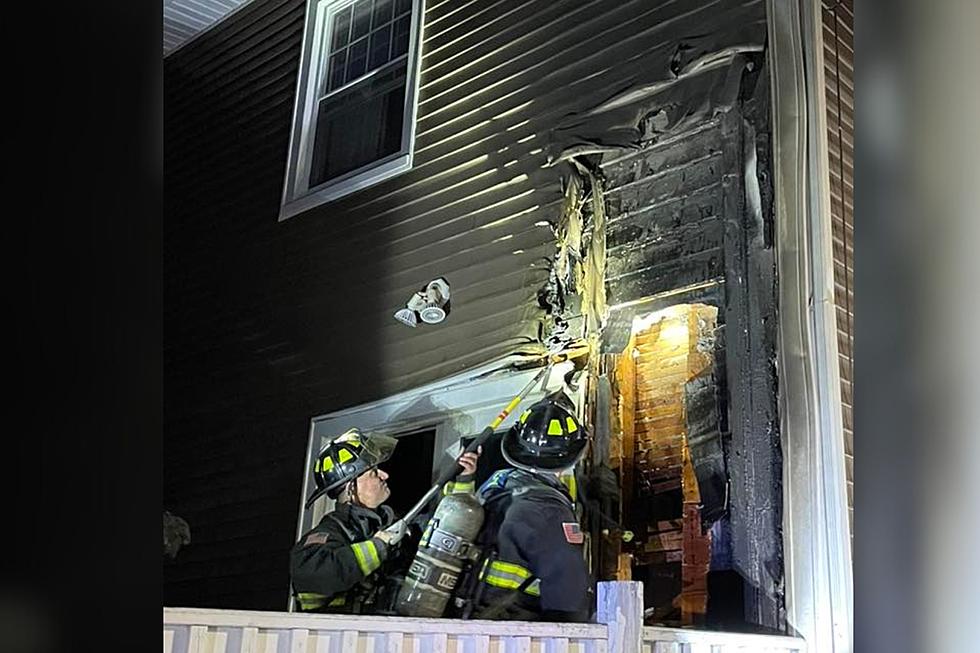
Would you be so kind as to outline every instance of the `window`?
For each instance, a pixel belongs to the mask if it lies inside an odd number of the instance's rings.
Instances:
[[[399,515],[405,515],[431,487],[433,483],[433,469],[430,461],[434,461],[436,436],[436,428],[432,428],[417,432],[396,434],[398,444],[390,459],[378,467],[389,474],[388,485],[392,492],[391,497],[385,502]]]
[[[411,169],[416,103],[422,0],[309,0],[293,125],[280,220]]]

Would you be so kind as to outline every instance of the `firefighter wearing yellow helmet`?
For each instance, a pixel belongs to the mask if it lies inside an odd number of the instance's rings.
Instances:
[[[336,507],[296,543],[291,552],[290,565],[293,592],[299,611],[365,614],[378,612],[385,601],[386,581],[393,569],[399,545],[408,529],[384,503],[389,497],[388,474],[378,467],[391,457],[397,443],[394,437],[363,433],[353,428],[332,441],[320,451],[314,462],[313,477],[317,487],[306,503],[308,509],[318,497],[326,495],[336,501]],[[466,474],[472,474],[476,466],[476,454],[467,454],[459,460]]]
[[[573,498],[559,477],[562,473],[570,470],[585,454],[588,438],[586,431],[574,414],[574,407],[566,395],[560,391],[531,406],[501,440],[501,453],[514,468],[497,471],[480,487],[478,495],[486,514],[480,540],[484,555],[474,587],[475,596],[469,601],[473,618],[560,621],[585,621],[589,616],[591,579],[583,555],[584,537],[576,516]]]

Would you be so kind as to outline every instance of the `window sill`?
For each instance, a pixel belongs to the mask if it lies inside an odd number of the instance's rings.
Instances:
[[[280,222],[318,206],[325,204],[398,175],[411,169],[412,165],[412,153],[406,153],[377,166],[360,172],[352,176],[340,179],[319,187],[304,194],[291,197],[285,197],[281,206],[278,219]]]

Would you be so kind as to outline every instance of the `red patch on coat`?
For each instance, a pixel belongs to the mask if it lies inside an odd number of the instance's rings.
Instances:
[[[303,546],[320,545],[324,544],[328,539],[329,535],[326,533],[322,533],[316,532],[308,535],[305,540]]]
[[[570,543],[575,544],[582,544],[584,541],[584,536],[580,528],[578,523],[562,523],[562,526],[566,540]]]

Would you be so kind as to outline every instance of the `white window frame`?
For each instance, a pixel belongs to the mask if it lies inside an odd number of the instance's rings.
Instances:
[[[325,70],[328,64],[330,24],[338,11],[353,4],[356,0],[307,0],[307,8],[284,186],[279,218],[282,221],[314,207],[334,200],[387,179],[411,169],[413,161],[420,62],[422,19],[424,12],[424,0],[413,0],[411,27],[409,41],[407,74],[401,148],[397,154],[368,164],[313,188],[309,187],[310,169],[313,153],[321,80],[325,79]],[[374,75],[376,71],[365,75],[350,85],[363,83]]]

